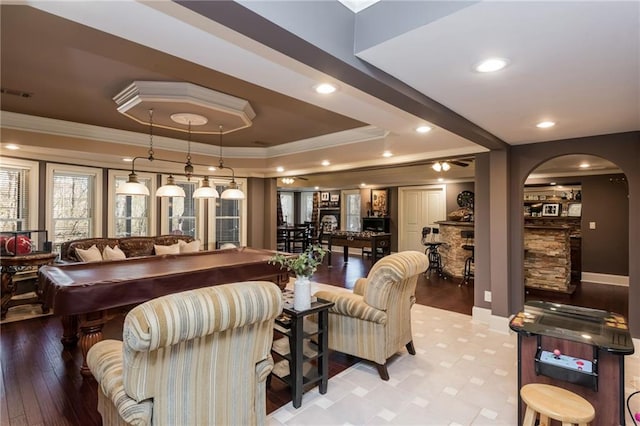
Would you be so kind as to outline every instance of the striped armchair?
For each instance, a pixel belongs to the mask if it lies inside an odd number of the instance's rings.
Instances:
[[[412,339],[410,310],[415,301],[415,291],[418,275],[428,268],[428,258],[425,254],[415,251],[406,251],[386,256],[373,265],[367,277],[358,279],[352,293],[325,291],[319,291],[314,296],[336,303],[329,311],[329,330],[328,337],[330,349],[356,356],[374,362],[382,379],[388,381],[387,360],[404,346],[410,354],[415,355]]]
[[[272,282],[241,282],[176,293],[151,300],[132,309],[126,316],[123,329],[123,341],[107,340],[96,343],[88,352],[87,363],[98,383],[98,409],[105,425],[245,425],[266,424],[266,379],[273,367],[270,349],[272,343],[274,319],[282,312],[282,297],[280,289]]]

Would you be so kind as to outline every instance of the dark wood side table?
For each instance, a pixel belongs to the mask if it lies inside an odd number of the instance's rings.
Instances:
[[[276,319],[276,331],[288,338],[288,348],[283,350],[274,344],[272,352],[281,360],[277,362],[272,373],[268,378],[268,386],[273,375],[291,386],[293,407],[300,408],[302,401],[302,397],[305,387],[318,384],[320,393],[325,394],[327,390],[328,382],[328,311],[335,303],[319,299],[311,303],[311,307],[303,311],[296,311],[287,300],[287,293],[293,293],[285,289],[285,305],[282,315]],[[315,335],[317,340],[317,349],[312,353],[305,353],[304,348],[305,340],[313,338]],[[308,317],[317,313],[317,326],[309,327],[306,331],[304,326],[306,317],[307,324],[312,325]],[[305,375],[304,367],[307,363],[312,367]]]
[[[37,253],[33,254],[12,256],[0,256],[1,278],[1,319],[5,319],[8,309],[14,306],[29,304],[41,304],[44,314],[49,311],[45,307],[41,298],[40,289],[36,286],[36,296],[30,298],[18,299],[13,299],[16,291],[16,284],[13,279],[14,275],[18,272],[28,268],[39,267],[45,265],[52,264],[57,255],[56,253]]]

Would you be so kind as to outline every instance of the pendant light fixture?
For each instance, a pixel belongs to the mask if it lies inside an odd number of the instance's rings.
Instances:
[[[229,182],[228,188],[223,191],[221,195],[221,199],[237,200],[241,200],[245,198],[244,193],[239,189],[237,184],[235,181],[235,175],[234,170],[230,167],[224,166],[222,155],[222,139],[223,129],[222,125],[219,126],[220,150],[219,165],[219,169],[227,169],[231,170],[232,174],[232,178],[230,184]]]
[[[205,176],[203,179],[200,187],[194,191],[193,196],[194,199],[219,198],[220,196],[218,192],[215,188],[210,186],[210,182],[208,176]]]

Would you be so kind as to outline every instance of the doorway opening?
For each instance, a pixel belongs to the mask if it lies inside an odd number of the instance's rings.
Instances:
[[[524,228],[523,232],[525,300],[541,300],[605,310],[628,316],[629,236],[629,191],[626,177],[616,165],[598,156],[576,154],[556,157],[541,164],[531,172],[524,184],[522,211],[524,218]]]

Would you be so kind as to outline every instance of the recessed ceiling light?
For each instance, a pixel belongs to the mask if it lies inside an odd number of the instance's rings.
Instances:
[[[314,188],[315,190],[319,190],[321,188],[319,186],[315,186]]]
[[[333,85],[328,83],[323,83],[316,86],[315,87],[315,91],[320,94],[330,94],[336,91],[337,90],[336,86]]]
[[[433,129],[431,127],[426,125],[423,125],[416,128],[416,132],[421,133],[427,133]]]
[[[589,168],[590,166],[590,164],[588,163],[581,163],[579,166],[579,168]]]
[[[389,151],[384,151],[382,155],[382,156],[387,158],[392,156],[393,154]]]
[[[489,58],[477,64],[475,68],[477,72],[485,73],[494,72],[498,71],[504,68],[508,65],[509,61],[503,58]]]
[[[443,182],[444,180],[444,178],[438,178],[437,181],[439,182]]]
[[[208,170],[211,171],[215,171],[216,169],[216,167],[212,166],[208,167]]]
[[[327,160],[323,160],[321,164],[323,166],[329,166],[330,164],[331,163]]]
[[[280,166],[276,168],[276,171],[280,173],[283,172],[284,172],[285,168],[284,170],[284,167]]]
[[[365,187],[366,186],[366,182],[365,184],[364,182],[360,184],[361,187]]]
[[[552,121],[543,121],[536,124],[536,127],[541,128],[549,128],[555,126],[556,123]]]
[[[20,148],[20,147],[14,144],[7,144],[5,147],[6,149],[11,150],[19,150]]]
[[[123,158],[122,161],[127,162],[132,162],[133,160],[133,158]]]

